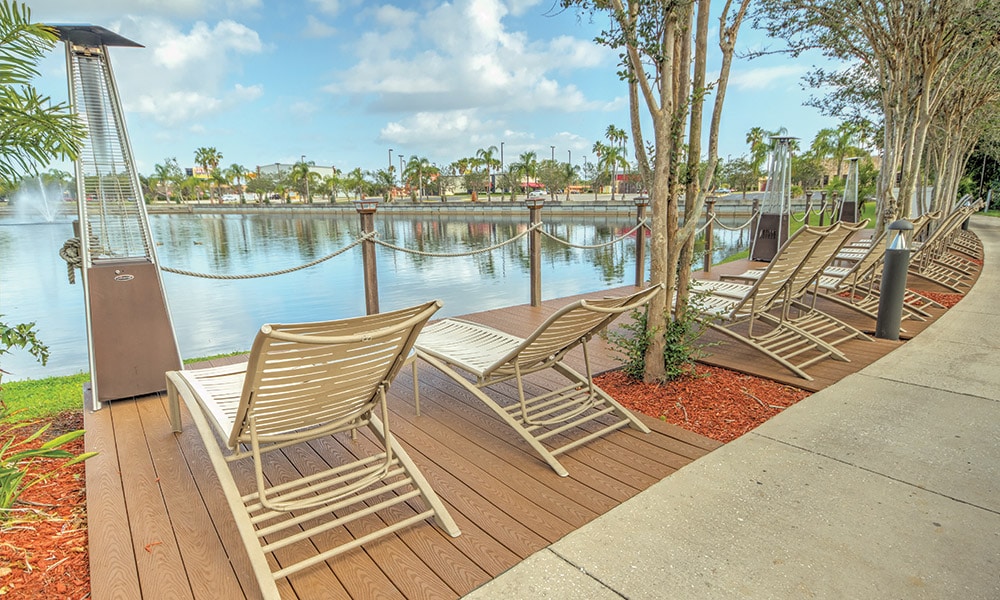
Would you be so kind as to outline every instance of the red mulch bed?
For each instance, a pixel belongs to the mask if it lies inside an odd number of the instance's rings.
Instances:
[[[77,600],[90,597],[89,561],[85,506],[84,465],[78,464],[63,469],[55,476],[26,490],[13,508],[13,516],[0,526],[0,597],[5,600],[68,599]],[[83,413],[67,413],[56,418],[46,436],[50,438],[82,427]],[[56,463],[45,459],[29,469],[29,474],[50,471]],[[83,439],[79,438],[63,447],[76,455],[84,451]],[[34,426],[18,431],[20,439],[37,430]],[[43,443],[36,439],[35,446]]]
[[[650,384],[637,381],[620,371],[606,373],[594,378],[598,385],[626,407],[654,418],[659,418],[688,430],[724,443],[737,438],[809,395],[806,391],[767,380],[720,368],[698,364],[695,368],[695,373],[665,384]]]
[[[940,304],[946,308],[950,308],[956,305],[965,295],[958,293],[952,293],[936,292],[921,290],[917,290],[918,293]]]

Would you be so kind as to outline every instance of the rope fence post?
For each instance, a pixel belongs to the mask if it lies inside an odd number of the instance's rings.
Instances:
[[[804,223],[807,227],[810,222],[812,207],[812,199],[813,191],[805,191],[804,193],[806,201],[805,208],[805,212]]]
[[[533,226],[541,222],[541,211],[544,204],[544,198],[528,198],[525,202],[529,210],[529,218],[532,229],[529,238],[530,290],[530,306],[537,307],[541,305],[541,231]]]
[[[645,283],[645,248],[646,228],[644,224],[646,211],[648,204],[648,197],[641,195],[633,199],[637,210],[636,214],[637,224],[635,256],[636,254],[635,283],[635,287],[643,287]]]
[[[827,192],[824,190],[820,192],[821,196],[819,223],[820,227],[824,226],[825,222],[826,210],[826,200]]]
[[[714,212],[715,198],[706,199],[706,216],[705,245],[703,265],[703,269],[705,273],[710,273],[712,264],[713,245],[714,233]]]
[[[370,315],[379,313],[378,282],[375,251],[375,242],[369,237],[362,242],[362,253],[364,280],[366,314]],[[367,234],[374,232],[374,216],[378,207],[378,199],[366,199],[355,202],[355,207],[360,217],[362,233]]]

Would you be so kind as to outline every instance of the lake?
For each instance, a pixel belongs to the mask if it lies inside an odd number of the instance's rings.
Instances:
[[[219,280],[164,273],[163,280],[181,354],[187,358],[248,349],[257,329],[263,323],[334,319],[365,313],[360,246],[320,264],[288,274],[255,279]],[[5,381],[69,374],[88,370],[83,290],[81,284],[71,285],[59,249],[73,234],[69,217],[55,222],[34,222],[11,216],[0,216],[0,313],[7,324],[36,321],[39,338],[51,348],[48,366],[39,365],[25,352],[17,350],[0,358]],[[361,236],[358,215],[252,214],[153,214],[149,218],[161,266],[212,274],[255,274],[299,266],[343,248]],[[421,256],[378,247],[376,253],[381,310],[390,310],[436,298],[444,302],[436,317],[452,316],[529,302],[528,246],[526,238],[486,253],[456,257]],[[511,238],[527,228],[527,218],[436,216],[375,216],[379,239],[408,249],[439,253],[461,253],[480,250]],[[601,249],[573,249],[543,236],[542,259],[542,298],[549,299],[633,283],[636,249],[632,238]],[[580,245],[594,245],[620,237],[635,226],[631,217],[544,217],[544,230],[553,236]],[[716,259],[739,250],[739,233],[716,230]]]

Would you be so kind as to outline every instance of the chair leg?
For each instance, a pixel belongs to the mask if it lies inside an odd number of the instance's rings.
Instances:
[[[599,394],[602,399],[613,408],[614,413],[623,418],[628,420],[630,427],[644,433],[650,433],[650,429],[636,417],[633,413],[622,406],[603,390],[599,386],[594,385],[595,392]],[[568,379],[586,385],[588,380],[580,373],[571,368],[561,361],[553,365],[554,369]]]
[[[443,362],[433,357],[418,351],[418,356],[447,375],[475,396],[494,412],[526,441],[558,475],[564,477],[568,476],[568,472],[548,449],[537,440],[518,422],[505,410],[487,395],[473,385],[463,376],[455,371]]]
[[[424,500],[434,512],[434,517],[437,524],[452,537],[458,537],[461,533],[456,523],[438,496],[405,450],[393,435],[390,439],[390,446],[395,457],[403,467],[413,484],[419,491]],[[385,445],[381,421],[372,414],[370,428]]]
[[[182,430],[177,383],[178,374],[174,371],[168,371],[165,376],[166,378],[166,390],[168,398],[169,417],[173,433],[180,433]]]

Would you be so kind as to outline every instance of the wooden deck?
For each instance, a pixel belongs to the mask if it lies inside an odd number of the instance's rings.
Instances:
[[[560,478],[509,429],[457,385],[426,365],[420,365],[422,417],[415,416],[410,372],[405,368],[390,392],[394,431],[449,509],[463,533],[452,539],[429,521],[282,581],[282,595],[291,598],[458,598],[713,449],[720,444],[654,419],[642,418],[654,432],[647,435],[623,429],[559,457],[571,476]],[[165,394],[108,402],[103,410],[85,415],[87,449],[101,452],[86,463],[92,597],[101,600],[109,598],[207,598],[213,600],[259,597],[242,545],[201,441],[185,412],[185,431],[177,436],[170,431]],[[705,361],[768,377],[807,389],[821,389],[893,350],[900,342],[857,340],[843,347],[853,362],[826,361],[809,369],[815,381],[799,379],[753,350],[728,341],[712,347]],[[540,307],[518,306],[465,317],[524,336],[569,299],[548,300]],[[331,449],[317,445],[304,449],[286,451],[269,466],[276,474],[322,458]],[[618,367],[612,351],[603,341],[593,340],[591,356],[596,372]],[[369,440],[341,440],[336,450],[351,453]],[[926,327],[926,323],[905,322],[911,336]],[[742,271],[747,265],[744,261],[713,270]],[[363,535],[364,522],[340,535]],[[848,315],[861,329],[874,327]]]

